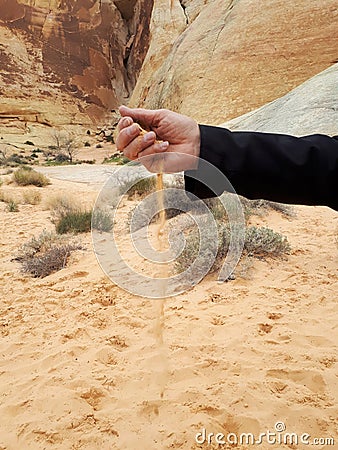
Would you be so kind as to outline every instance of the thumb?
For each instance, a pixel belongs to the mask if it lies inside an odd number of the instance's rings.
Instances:
[[[156,110],[151,110],[140,108],[130,108],[123,105],[119,107],[119,109],[121,116],[126,116],[130,117],[134,120],[143,124],[146,125],[150,126],[154,120],[157,112]]]

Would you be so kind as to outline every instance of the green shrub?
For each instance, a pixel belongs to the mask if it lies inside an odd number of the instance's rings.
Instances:
[[[249,256],[264,257],[278,257],[290,253],[290,245],[286,237],[279,233],[268,228],[248,227],[245,233],[245,240],[243,252]],[[193,228],[186,235],[186,244],[184,249],[175,262],[176,271],[180,273],[186,270],[196,258],[199,252],[200,240],[200,236],[197,229]],[[230,242],[230,229],[228,225],[223,223],[218,222],[218,252],[214,263],[209,272],[217,270],[222,264],[227,254]],[[206,250],[205,254],[200,255],[201,259],[201,266],[207,266],[210,253]],[[208,239],[207,230],[201,239]]]
[[[28,170],[24,168],[19,168],[21,169],[16,170],[13,175],[13,181],[15,181],[18,185],[23,186],[34,185],[39,187],[43,187],[49,184],[51,184],[50,183],[49,179],[42,174],[32,169]]]
[[[92,211],[69,211],[60,217],[56,224],[56,231],[58,234],[73,233],[81,233],[90,231],[91,229]]]
[[[245,245],[244,247],[247,253],[257,256],[279,256],[286,253],[290,253],[290,245],[286,237],[281,234],[270,229],[265,227],[260,228],[254,226],[247,228],[246,232],[245,241]]]
[[[18,204],[13,200],[9,200],[7,203],[7,211],[12,212],[17,212],[19,211]]]
[[[132,199],[135,195],[141,195],[148,194],[151,192],[155,190],[156,184],[156,178],[154,177],[147,177],[142,179],[141,179],[134,184],[129,188],[127,193],[128,199]]]
[[[109,232],[113,227],[113,221],[109,213],[109,212],[98,209],[96,210],[95,210],[92,216],[92,228],[97,230],[100,231]]]

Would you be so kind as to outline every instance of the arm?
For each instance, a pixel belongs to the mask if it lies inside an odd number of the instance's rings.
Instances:
[[[286,135],[254,132],[232,132],[224,128],[200,125],[200,158],[205,159],[223,172],[232,184],[237,193],[251,199],[262,198],[280,202],[310,205],[325,205],[338,210],[338,136],[332,137],[321,135],[304,136],[299,138]],[[185,177],[187,190],[200,197],[210,196],[208,192],[198,183],[189,176],[190,171],[185,171]]]

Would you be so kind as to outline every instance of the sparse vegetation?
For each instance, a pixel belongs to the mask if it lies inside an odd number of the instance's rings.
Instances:
[[[149,194],[149,193],[154,191],[156,186],[156,178],[154,177],[147,177],[142,179],[141,179],[134,184],[129,188],[127,193],[128,199],[132,199],[135,195],[139,195],[141,196],[145,194]]]
[[[78,144],[75,137],[72,133],[63,132],[59,130],[54,130],[52,134],[52,139],[54,140],[54,144],[51,148],[55,150],[56,153],[55,158],[65,158],[71,165],[74,161],[74,159],[79,150],[78,148]]]
[[[243,251],[245,255],[259,257],[280,257],[290,252],[290,244],[285,236],[268,228],[248,227],[246,230],[244,247]],[[187,269],[196,258],[199,252],[200,244],[200,236],[198,230],[195,228],[186,234],[186,244],[184,249],[175,263],[177,272],[181,272]],[[226,255],[230,244],[230,229],[228,224],[218,222],[219,241],[218,242],[218,253],[214,264],[210,272],[217,270],[220,266]],[[203,258],[207,264],[211,254],[202,255],[201,267],[203,264]],[[202,239],[208,239],[208,236],[203,235]]]
[[[126,164],[131,161],[123,155],[118,155],[116,156],[112,156],[104,158],[103,163],[104,164],[114,163],[118,165],[122,165]]]
[[[16,170],[13,175],[13,181],[17,184],[21,186],[36,185],[34,186],[42,187],[46,186],[51,183],[50,182],[48,178],[42,174],[30,168],[21,168],[17,170]]]
[[[38,204],[41,202],[41,193],[36,190],[30,189],[28,189],[23,192],[23,200],[25,204],[37,205]]]
[[[71,253],[76,250],[84,248],[78,243],[70,242],[69,238],[59,236],[54,233],[45,231],[37,237],[34,237],[29,241],[23,245],[19,252],[19,255],[15,259],[21,263],[22,271],[29,274],[34,277],[45,277],[65,267]]]
[[[70,211],[60,217],[56,224],[56,231],[58,234],[75,233],[81,233],[91,231],[92,211]]]
[[[92,228],[103,232],[109,232],[113,227],[113,221],[111,216],[108,211],[100,210],[101,209],[96,209],[93,214],[92,217]]]
[[[290,245],[286,237],[279,233],[272,230],[272,229],[264,227],[260,228],[253,226],[247,228],[246,232],[245,241],[245,250],[249,255],[260,256],[272,256],[276,257],[281,256],[290,252]]]
[[[10,212],[18,212],[19,210],[17,202],[12,199],[10,199],[9,201],[8,199],[7,206],[7,211]]]

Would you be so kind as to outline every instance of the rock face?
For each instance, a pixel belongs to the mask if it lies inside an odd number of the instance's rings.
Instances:
[[[338,135],[338,64],[336,64],[306,82],[281,98],[274,101],[258,109],[221,125],[232,130],[271,132],[296,135],[302,135],[319,133],[331,135]]]
[[[333,64],[337,57],[337,0],[300,0],[295,2],[276,0],[216,0],[212,1],[192,0],[170,1],[154,0],[151,24],[151,42],[149,52],[129,104],[153,108],[166,107],[187,114],[204,123],[219,123],[247,112],[280,97],[306,80]],[[173,20],[168,21],[169,14]]]
[[[5,120],[32,121],[53,124],[89,122],[89,118],[97,122],[109,110],[115,108],[129,96],[134,86],[148,48],[150,19],[153,4],[152,0],[61,0],[0,0],[0,88],[1,92],[0,117]]]

